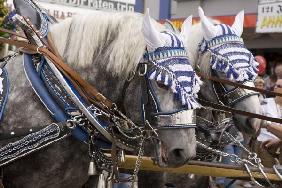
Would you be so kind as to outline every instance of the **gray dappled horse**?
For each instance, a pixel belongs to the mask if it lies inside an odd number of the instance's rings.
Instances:
[[[65,61],[86,80],[93,85],[105,96],[114,102],[123,105],[127,116],[138,125],[142,123],[140,104],[143,91],[140,82],[140,78],[137,72],[123,94],[124,83],[137,71],[138,65],[142,58],[148,65],[146,76],[149,90],[148,97],[149,101],[146,107],[146,117],[155,129],[160,126],[166,127],[166,122],[175,127],[159,130],[157,144],[149,144],[155,151],[153,156],[158,165],[173,167],[183,165],[191,158],[195,156],[195,131],[192,125],[185,127],[186,123],[192,124],[193,109],[199,107],[194,97],[199,88],[199,81],[188,61],[181,39],[169,31],[159,32],[161,26],[157,29],[152,19],[147,14],[143,20],[143,15],[128,13],[106,13],[97,11],[91,15],[73,18],[54,25],[50,26],[50,35],[58,51]],[[52,145],[3,167],[3,182],[5,187],[81,187],[88,179],[87,171],[89,162],[88,145],[81,142],[72,137],[68,137]],[[1,128],[3,132],[11,132],[15,128],[26,128],[47,125],[54,121],[48,111],[33,91],[23,69],[22,59],[19,55],[14,61],[7,64],[6,68],[9,74],[10,82],[10,93]],[[13,1],[18,14],[28,17],[39,30],[42,25],[42,18],[28,0],[22,1]],[[160,121],[153,121],[155,116]],[[8,140],[2,145],[12,141]],[[153,53],[157,51],[157,56]]]
[[[244,15],[243,11],[237,15],[232,26],[224,24],[213,25],[215,24],[205,16],[203,10],[199,7],[199,14],[201,23],[193,25],[192,27],[186,27],[186,22],[190,22],[190,17],[185,20],[182,27],[181,32],[185,42],[189,58],[194,68],[198,67],[202,74],[210,76],[215,76],[224,79],[226,79],[251,86],[253,86],[252,82],[256,75],[257,64],[249,50],[244,45],[241,35],[243,31]],[[239,110],[260,114],[260,105],[258,95],[253,92],[245,90],[243,91],[228,85],[221,85],[221,93],[218,93],[217,83],[204,79],[199,94],[199,98],[217,103],[220,102],[224,102],[224,104]],[[143,184],[143,187],[148,187],[152,182],[158,183],[155,187],[162,187],[167,183],[168,186],[183,187],[207,187],[209,182],[208,178],[197,177],[193,180],[189,179],[187,175],[177,175],[165,173],[154,173],[155,176]],[[260,121],[259,119],[238,115],[237,114],[233,117],[235,125],[244,133],[248,143],[248,135],[255,135],[259,129]],[[197,115],[211,122],[220,118],[215,116],[208,110],[202,109],[197,111]],[[224,96],[228,96],[231,102],[222,97]],[[232,98],[232,92],[238,95],[236,97]],[[215,141],[220,137],[216,137],[211,139]],[[197,126],[199,127],[198,121],[197,117]],[[148,177],[148,173],[143,176]],[[151,173],[149,176],[153,177]],[[222,94],[222,88],[224,91]]]

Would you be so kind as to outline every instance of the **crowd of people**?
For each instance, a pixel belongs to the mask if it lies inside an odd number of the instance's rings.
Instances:
[[[262,121],[260,133],[257,138],[257,143],[256,151],[261,159],[264,166],[268,167],[272,167],[275,163],[275,157],[279,156],[282,137],[282,125],[268,121]],[[254,83],[255,87],[271,91],[282,94],[282,58],[279,56],[277,56],[269,69],[270,74],[266,74],[266,69],[267,63],[266,59],[262,56],[257,56],[255,57],[259,65],[259,70],[258,75],[259,75],[256,79]],[[262,114],[269,117],[278,118],[282,118],[282,97],[279,96],[260,94],[260,99],[262,110]]]

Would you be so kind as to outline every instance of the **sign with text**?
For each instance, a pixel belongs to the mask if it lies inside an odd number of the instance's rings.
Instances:
[[[258,11],[256,28],[256,32],[259,33],[267,33],[282,32],[282,0],[260,0],[258,6]]]
[[[58,4],[75,7],[92,9],[97,10],[101,10],[120,11],[129,11],[134,12],[134,10],[135,0],[39,0],[39,2],[51,3]]]
[[[35,1],[40,7],[44,9],[52,16],[59,20],[62,20],[73,15],[78,14],[87,14],[92,12],[93,10],[100,9],[112,11],[134,11],[134,8],[135,0],[113,0],[109,1],[101,0],[39,0]],[[10,11],[14,9],[12,0],[7,0],[6,4],[10,9]]]

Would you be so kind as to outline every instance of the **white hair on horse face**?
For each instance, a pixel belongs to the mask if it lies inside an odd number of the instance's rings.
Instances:
[[[93,63],[95,60],[99,59],[100,63],[105,65],[108,72],[112,72],[113,76],[118,76],[126,78],[133,70],[135,70],[144,53],[146,45],[141,29],[143,20],[143,16],[141,14],[131,13],[114,13],[98,11],[94,11],[91,14],[82,16],[75,16],[72,18],[51,26],[50,31],[54,42],[61,56],[71,65],[86,67]],[[65,36],[61,35],[65,32]]]
[[[184,42],[187,49],[188,55],[189,60],[193,67],[195,67],[196,64],[198,59],[198,53],[199,43],[202,41],[203,37],[203,33],[201,29],[201,25],[199,24],[194,24],[190,29],[189,37],[186,37]]]
[[[201,41],[202,41],[204,37],[203,32],[201,28],[201,24],[199,23],[192,25],[189,31],[188,37],[185,38],[184,41],[186,47],[189,60],[193,67],[195,67],[198,61],[199,56],[198,58],[199,45]],[[204,70],[208,70],[210,65],[208,60],[203,62],[205,63],[200,65],[201,67],[204,66],[203,68]],[[209,19],[212,23],[216,24],[220,24],[221,23],[216,20]],[[209,73],[208,71],[207,73]]]
[[[209,54],[207,54],[203,56],[199,59],[199,45],[200,43],[203,39],[203,33],[201,28],[201,24],[196,24],[192,26],[189,33],[189,37],[185,38],[185,45],[187,49],[188,58],[190,62],[194,68],[198,65],[199,66],[201,71],[204,75],[209,76],[211,75],[210,63],[209,61],[210,57]]]

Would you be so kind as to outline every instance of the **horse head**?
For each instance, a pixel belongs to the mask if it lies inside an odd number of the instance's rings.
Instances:
[[[196,144],[195,135],[195,122],[193,109],[199,106],[195,98],[199,88],[199,80],[188,60],[184,46],[181,37],[173,32],[167,31],[159,32],[153,23],[153,21],[147,12],[144,18],[142,30],[146,43],[146,51],[143,56],[143,60],[139,65],[139,75],[144,75],[145,88],[142,88],[142,100],[146,101],[144,106],[146,119],[157,130],[158,138],[151,141],[156,144],[154,149],[155,153],[154,158],[159,165],[164,166],[178,166],[183,164],[189,159],[195,156],[195,148]],[[187,24],[192,24],[192,20]]]
[[[257,74],[257,63],[254,59],[252,54],[245,46],[242,38],[241,37],[243,30],[244,16],[244,12],[242,11],[236,16],[235,21],[232,26],[224,24],[219,24],[205,16],[203,10],[199,7],[200,24],[196,24],[190,29],[188,34],[189,38],[184,40],[189,53],[189,58],[194,67],[198,67],[205,76],[214,76],[222,79],[226,79],[246,85],[253,86],[253,81]],[[257,93],[227,85],[228,84],[222,84],[208,80],[205,80],[201,88],[200,94],[207,100],[214,102],[219,102],[234,108],[250,112],[260,114],[261,112]],[[235,123],[241,131],[249,134],[253,134],[258,132],[260,121],[259,119],[249,117],[236,114],[233,117]]]
[[[253,86],[253,81],[257,74],[257,63],[249,50],[245,46],[241,35],[243,31],[244,16],[244,12],[242,11],[238,13],[232,26],[224,24],[215,24],[205,16],[203,10],[199,7],[199,13],[201,24],[193,26],[190,33],[190,37],[186,42],[188,50],[193,54],[189,57],[196,67],[198,65],[202,73],[207,75],[229,80],[246,85]],[[205,99],[215,102],[220,102],[236,109],[243,110],[248,112],[260,114],[260,105],[257,93],[228,85],[205,80],[200,92]],[[234,114],[234,122],[242,132],[249,134],[253,134],[257,132],[259,128],[260,120],[245,116]]]

